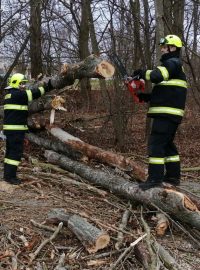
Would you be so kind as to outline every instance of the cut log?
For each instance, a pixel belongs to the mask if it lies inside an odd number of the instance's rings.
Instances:
[[[70,146],[66,145],[59,141],[51,140],[46,139],[39,137],[36,135],[32,133],[26,133],[26,137],[29,141],[34,143],[38,145],[47,149],[53,150],[60,153],[64,153],[71,158],[76,159],[80,159],[84,156],[81,153],[74,150],[72,150]]]
[[[145,180],[145,173],[143,169],[135,162],[126,158],[120,154],[114,153],[110,151],[106,151],[98,147],[96,147],[84,142],[78,138],[73,136],[68,133],[57,127],[49,127],[49,132],[55,137],[61,141],[68,145],[73,149],[80,152],[84,155],[88,157],[90,159],[95,159],[103,163],[108,164],[112,166],[117,167],[122,170],[130,173],[134,178],[138,180],[143,181]]]
[[[69,171],[74,172],[90,182],[108,190],[129,200],[138,202],[144,204],[150,205],[154,205],[158,207],[169,214],[176,217],[180,221],[198,229],[200,229],[200,212],[196,204],[187,196],[185,194],[168,187],[164,188],[154,188],[144,191],[139,188],[138,185],[123,178],[118,176],[112,175],[97,169],[93,169],[86,165],[76,161],[73,161],[66,157],[58,154],[52,151],[45,151],[45,155],[48,161],[59,165]]]
[[[156,235],[159,236],[163,236],[168,228],[169,226],[169,221],[167,217],[162,213],[158,213],[156,214],[157,224],[155,230],[156,231]]]
[[[79,215],[74,215],[69,218],[68,225],[68,227],[77,237],[82,243],[85,247],[89,253],[94,253],[101,249],[105,248],[108,244],[110,242],[110,238],[108,234],[100,230],[89,223],[84,219],[78,216]]]
[[[108,62],[98,57],[93,54],[93,55],[88,56],[85,60],[75,64],[64,64],[61,69],[61,73],[58,75],[51,77],[51,82],[52,86],[56,89],[60,89],[66,86],[71,85],[73,84],[76,79],[89,78],[108,78],[112,77],[115,71],[115,68]]]
[[[48,217],[46,221],[56,223],[63,222],[63,224],[67,226],[77,237],[81,242],[89,253],[94,253],[101,249],[106,248],[110,241],[110,238],[108,234],[104,231],[100,230],[91,224],[84,218],[81,217],[77,215],[66,213],[65,209],[54,209],[48,213]]]
[[[65,64],[61,67],[61,71],[60,73],[48,78],[51,79],[51,82],[53,89],[61,89],[67,86],[73,85],[76,79],[89,78],[109,78],[113,76],[115,71],[115,69],[113,65],[105,60],[93,54],[92,54],[80,62],[72,64]],[[33,112],[37,112],[43,110],[44,110],[45,107],[49,107],[49,101],[48,103],[49,97],[47,100],[45,97],[45,101],[38,100],[32,103],[34,104],[29,106],[29,110]],[[0,111],[0,117],[3,117],[3,109],[1,106]]]

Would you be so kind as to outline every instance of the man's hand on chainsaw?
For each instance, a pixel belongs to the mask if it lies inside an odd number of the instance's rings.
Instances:
[[[145,79],[145,71],[141,69],[138,69],[134,71],[132,75],[132,77],[135,79],[139,79],[137,80],[141,79]]]
[[[133,79],[133,77],[129,76],[128,76],[124,78],[124,83],[126,84],[130,83]]]
[[[138,92],[136,95],[138,98],[140,102],[149,102],[151,99],[151,94],[149,93]]]

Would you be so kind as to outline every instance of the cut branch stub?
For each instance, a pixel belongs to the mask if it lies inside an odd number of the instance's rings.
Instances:
[[[108,234],[89,223],[86,219],[74,214],[70,214],[65,211],[65,209],[52,209],[48,214],[48,216],[47,221],[52,223],[56,223],[56,224],[62,221],[64,225],[68,227],[77,237],[81,242],[89,253],[94,253],[101,249],[105,248],[109,243],[110,242],[110,238]]]
[[[115,70],[114,66],[105,60],[102,59],[92,54],[79,63],[71,64],[65,64],[62,66],[60,74],[59,74],[55,76],[51,77],[51,83],[54,89],[60,89],[66,86],[71,85],[73,84],[76,79],[89,78],[107,78],[112,77],[115,71]]]
[[[113,76],[115,70],[113,66],[109,63],[107,61],[103,60],[100,64],[97,65],[96,70],[97,74],[99,74],[103,77],[105,78],[109,78]]]
[[[94,253],[101,249],[105,248],[109,243],[110,242],[110,238],[108,234],[102,231],[95,227],[91,224],[87,222],[87,220],[77,215],[74,215],[69,218],[68,223],[68,228],[73,232],[82,243],[85,247],[89,253]]]

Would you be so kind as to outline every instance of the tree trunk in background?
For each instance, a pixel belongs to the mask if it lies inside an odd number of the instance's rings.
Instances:
[[[169,0],[165,0],[163,1],[164,5],[164,9],[165,27],[165,35],[168,34],[174,34],[178,35],[182,40],[183,37],[183,31],[184,27],[183,26],[184,14],[185,0],[175,0],[177,1]]]
[[[165,36],[164,31],[164,26],[163,15],[164,17],[163,10],[163,0],[155,0],[155,5],[156,23],[156,66],[157,64],[158,66],[161,55],[160,49],[158,44],[159,44],[160,37],[161,38]]]
[[[115,144],[118,148],[119,150],[123,151],[125,144],[125,137],[127,125],[128,118],[124,112],[125,108],[124,103],[124,97],[125,95],[123,86],[117,78],[113,81],[114,92],[112,97],[113,103],[112,101],[110,111],[112,123],[114,129],[115,139]],[[116,53],[121,57],[123,56],[123,52],[120,51],[118,52],[120,41],[121,43],[120,37],[116,36],[115,33],[115,28],[113,24],[114,22],[112,17],[114,12],[112,8],[110,8],[110,13],[111,19],[110,28],[111,50],[111,51]],[[120,17],[121,18],[123,17],[123,13]],[[121,33],[121,29],[119,32]]]
[[[89,5],[89,20],[90,34],[92,49],[93,53],[98,56],[100,55],[100,52],[97,40],[94,23],[93,18],[92,10],[91,9],[91,5]],[[106,81],[103,79],[99,79],[100,88],[103,101],[104,104],[106,109],[109,110],[110,106],[110,103],[109,94],[107,90]]]
[[[82,0],[81,3],[81,18],[79,36],[79,55],[81,60],[85,59],[90,53],[89,52],[88,44],[89,42],[89,16],[90,0]],[[84,78],[80,80],[81,91],[81,95],[83,99],[83,105],[91,105],[91,87],[90,82],[88,78]]]
[[[184,29],[183,24],[184,18],[184,14],[185,0],[177,0],[173,2],[173,26],[172,30],[174,34],[178,35],[182,40],[183,37],[183,33]]]
[[[37,77],[41,72],[42,74],[42,63],[41,50],[42,52],[41,43],[41,1],[39,0],[31,0],[30,3],[30,13],[31,11],[30,20],[30,48],[31,68],[31,77],[33,78],[37,78]]]
[[[163,4],[164,16],[164,33],[165,37],[166,35],[172,33],[173,35],[172,30],[173,21],[172,18],[172,0],[163,0]],[[156,0],[158,1],[160,0]]]
[[[146,67],[149,69],[151,69],[152,65],[152,62],[151,57],[152,59],[151,50],[151,43],[150,39],[151,35],[150,33],[149,16],[149,4],[148,0],[143,0],[144,10],[144,42],[145,46],[144,47],[145,53],[145,57]]]
[[[145,60],[143,47],[144,47],[142,43],[141,44],[140,29],[140,4],[139,0],[134,0],[136,1],[130,0],[131,12],[132,13],[134,29],[133,28],[134,34],[134,45],[133,66],[133,70],[138,69],[141,63],[145,63]]]

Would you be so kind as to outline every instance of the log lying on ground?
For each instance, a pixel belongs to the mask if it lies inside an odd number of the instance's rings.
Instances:
[[[128,172],[136,179],[141,180],[139,181],[144,181],[145,177],[144,169],[140,167],[137,163],[132,160],[130,160],[119,154],[114,153],[110,151],[106,151],[98,147],[96,147],[82,141],[78,138],[73,136],[68,133],[57,127],[49,127],[49,132],[55,137],[61,141],[68,145],[73,149],[80,152],[85,155],[90,159],[95,159],[103,163],[109,164],[109,165],[117,167],[122,170]]]
[[[79,159],[81,159],[83,156],[80,152],[72,150],[72,149],[70,146],[66,145],[59,141],[50,140],[39,137],[36,135],[32,133],[27,133],[26,136],[27,139],[32,142],[38,145],[47,149],[53,150],[60,153],[65,153],[67,156],[76,160]]]
[[[101,249],[106,248],[110,241],[110,238],[108,234],[104,231],[100,230],[96,227],[89,223],[86,219],[74,214],[70,214],[68,213],[63,209],[53,209],[48,213],[47,222],[51,222],[52,223],[57,224],[61,222],[66,226],[74,233],[84,246],[89,253],[94,253]]]
[[[138,188],[138,185],[131,182],[121,177],[113,175],[107,173],[97,169],[93,169],[86,165],[76,161],[73,161],[66,157],[58,154],[52,151],[45,151],[45,155],[48,161],[58,165],[65,169],[69,171],[77,174],[86,179],[90,182],[98,186],[106,189],[129,200],[138,202],[144,204],[150,205],[154,204],[155,205],[170,215],[174,216],[180,221],[198,229],[200,229],[200,212],[198,208],[194,202],[186,195],[171,188],[155,188],[144,191]]]

